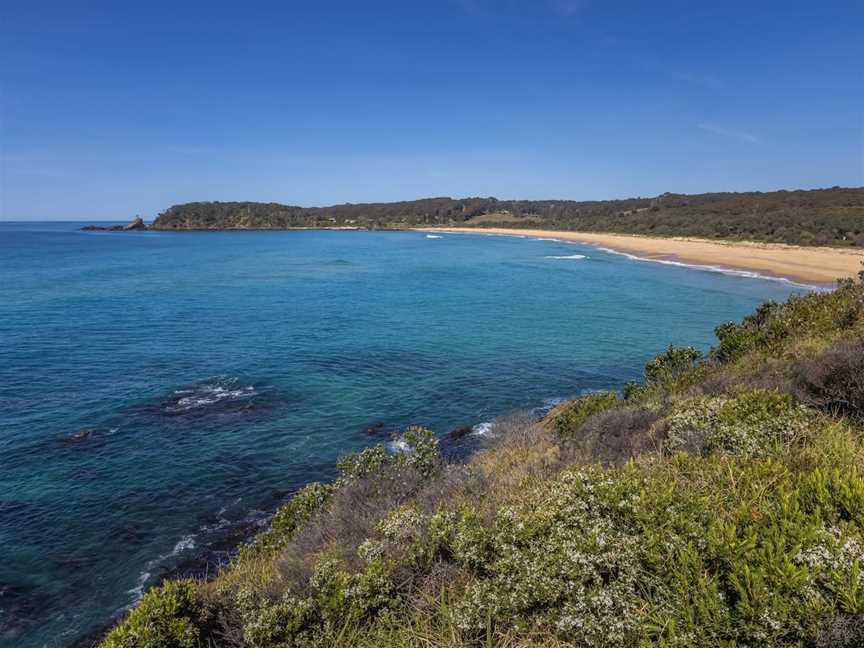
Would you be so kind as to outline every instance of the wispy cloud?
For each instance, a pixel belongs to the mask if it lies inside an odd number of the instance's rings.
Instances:
[[[572,16],[578,14],[588,6],[588,0],[551,0],[550,5],[553,11],[558,14],[564,16]]]
[[[689,71],[677,70],[667,70],[667,73],[670,78],[683,82],[701,86],[711,89],[719,89],[724,87],[724,83],[718,78],[709,74],[702,74]]]
[[[761,144],[761,139],[750,133],[721,125],[714,122],[709,122],[703,121],[696,124],[697,128],[716,135],[752,144]]]
[[[589,5],[589,0],[544,0],[544,3],[537,3],[533,0],[450,0],[463,11],[471,15],[484,16],[499,14],[503,12],[514,13],[535,11],[550,12],[563,17],[574,16],[582,12]]]
[[[480,16],[487,13],[487,7],[479,0],[455,0],[455,5],[468,14]]]
[[[653,73],[658,74],[672,80],[713,90],[717,90],[725,87],[725,83],[719,78],[709,73],[687,69],[656,60],[649,59],[643,59],[638,61],[638,65],[644,69]]]

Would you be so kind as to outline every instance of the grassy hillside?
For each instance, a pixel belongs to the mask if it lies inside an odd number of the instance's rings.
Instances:
[[[283,228],[351,226],[384,228],[440,225],[528,227],[567,230],[614,232],[664,236],[679,235],[710,238],[758,240],[793,244],[864,246],[864,188],[833,188],[824,190],[702,194],[696,195],[664,194],[658,197],[603,201],[500,201],[494,198],[435,198],[406,202],[338,205],[330,207],[306,208],[270,203],[236,202],[199,202],[174,206],[158,216],[153,226],[157,229]]]
[[[278,513],[272,525],[212,582],[172,581],[150,591],[131,615],[104,640],[104,648],[189,648],[200,646],[263,648],[317,646],[387,647],[648,646],[864,646],[864,284],[849,281],[833,292],[766,304],[742,322],[719,325],[717,346],[705,357],[692,348],[671,348],[647,365],[643,383],[624,385],[621,393],[595,393],[560,406],[541,422],[517,414],[499,421],[489,446],[461,465],[442,461],[433,435],[416,427],[405,434],[413,452],[392,456],[379,446],[342,459],[337,482],[306,486]]]

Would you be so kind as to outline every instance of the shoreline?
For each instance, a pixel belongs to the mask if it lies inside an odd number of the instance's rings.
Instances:
[[[138,585],[126,592],[135,598],[130,604],[119,608],[106,621],[90,626],[71,641],[68,648],[97,648],[110,632],[124,621],[131,610],[137,607],[145,593],[169,580],[190,579],[200,582],[212,582],[229,566],[241,548],[269,529],[276,514],[290,502],[291,498],[310,484],[319,481],[328,484],[334,483],[338,474],[335,460],[331,469],[313,479],[305,480],[288,490],[282,491],[277,500],[267,503],[253,504],[244,515],[234,520],[223,519],[212,525],[205,524],[183,535],[169,553],[156,556],[144,565],[144,571],[140,572]],[[473,424],[458,427],[438,436],[441,455],[447,460],[459,463],[467,461],[473,454],[482,448],[488,431],[498,417]],[[387,436],[389,428],[381,430],[374,426],[365,430],[371,443],[362,449],[384,444],[389,454],[401,453],[398,443],[403,432],[397,433],[399,437]],[[541,422],[555,408],[570,400],[556,397],[543,400],[543,404],[524,410]],[[203,535],[203,544],[196,543]]]
[[[864,250],[794,246],[784,244],[743,241],[720,241],[683,237],[653,237],[621,234],[531,229],[448,227],[427,227],[416,231],[546,238],[584,244],[613,252],[632,256],[639,260],[683,264],[712,269],[757,273],[766,277],[822,287],[834,285],[837,279],[856,277],[864,262]]]

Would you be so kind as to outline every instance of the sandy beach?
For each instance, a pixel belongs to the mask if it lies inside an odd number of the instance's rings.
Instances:
[[[578,242],[629,254],[642,258],[660,261],[677,261],[689,264],[721,267],[736,270],[751,271],[770,276],[782,277],[798,282],[821,284],[833,284],[837,279],[855,276],[862,268],[864,251],[855,249],[843,249],[824,247],[803,247],[769,243],[712,241],[692,238],[667,238],[584,232],[524,229],[488,228],[423,228],[423,231],[435,231],[497,235],[510,235],[557,239]]]

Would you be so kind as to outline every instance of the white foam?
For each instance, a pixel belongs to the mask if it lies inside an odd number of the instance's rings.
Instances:
[[[693,264],[665,259],[660,259],[643,257],[597,245],[587,241],[581,241],[553,238],[537,237],[532,240],[554,242],[572,245],[590,246],[605,252],[622,256],[635,261],[655,263],[717,273],[745,278],[775,281],[781,282],[791,286],[814,291],[828,292],[833,289],[829,286],[796,282],[787,278],[763,274],[755,271],[741,270],[719,266],[700,264]],[[525,236],[515,235],[503,235],[515,238],[526,238]],[[459,232],[466,235],[476,234],[473,232]],[[550,258],[568,258],[566,257],[546,257]]]
[[[389,442],[387,444],[388,449],[393,453],[409,453],[411,449],[408,443],[404,439],[400,437]]]
[[[439,239],[443,238],[443,237],[439,235],[427,234],[426,237],[428,239]]]
[[[580,260],[588,258],[587,256],[579,254],[574,254],[572,255],[553,255],[545,256],[546,259],[571,260]]]
[[[133,602],[129,605],[127,609],[134,607],[143,596],[145,584],[152,574],[147,571],[143,571],[139,576],[136,586],[126,592],[133,595]]]
[[[488,422],[482,422],[473,426],[471,434],[478,436],[486,436],[490,434],[496,425],[492,422],[486,421]]]
[[[567,398],[561,397],[556,397],[554,398],[548,398],[543,400],[543,404],[530,410],[530,413],[534,416],[541,417],[547,414],[558,405],[568,400]]]
[[[140,573],[136,586],[126,592],[133,595],[133,600],[126,609],[134,607],[140,600],[143,595],[147,581],[150,579],[152,570],[156,568],[159,564],[168,559],[174,557],[187,550],[194,549],[196,545],[194,541],[196,534],[189,534],[184,536],[177,542],[169,553],[163,554],[149,561],[145,566],[145,570]]]
[[[223,400],[235,400],[249,398],[258,394],[253,386],[235,388],[236,379],[231,379],[227,387],[217,383],[204,384],[192,389],[175,390],[174,395],[181,396],[174,404],[165,410],[173,413],[178,413],[213,404]]]
[[[745,278],[776,281],[797,287],[805,288],[809,290],[831,290],[823,286],[796,282],[784,277],[763,274],[755,271],[736,269],[720,266],[704,264],[695,264],[672,260],[643,257],[601,246],[595,246],[599,250],[612,254],[623,256],[631,260],[639,262],[649,262],[672,266],[717,273]]]
[[[196,545],[194,541],[195,535],[193,534],[182,537],[175,545],[170,555],[175,556],[182,552],[190,549],[194,549]]]

